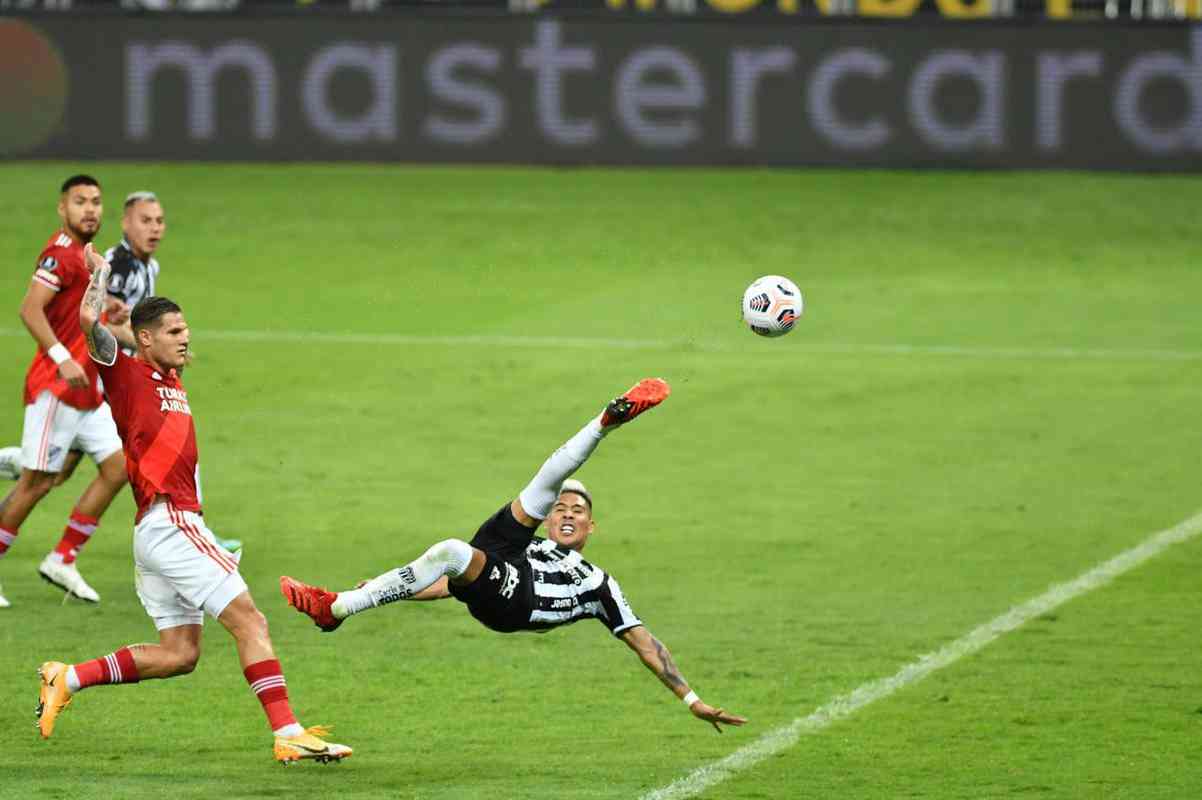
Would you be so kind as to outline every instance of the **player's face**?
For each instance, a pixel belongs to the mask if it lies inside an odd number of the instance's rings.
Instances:
[[[579,494],[572,492],[563,492],[553,506],[547,520],[547,532],[550,539],[560,546],[574,550],[582,550],[595,527],[587,501]]]
[[[141,344],[148,344],[148,356],[158,366],[165,369],[179,369],[187,364],[190,339],[190,331],[181,312],[169,312],[160,318],[158,327],[138,330]]]
[[[103,208],[100,188],[96,186],[78,185],[70,188],[60,199],[58,213],[67,232],[82,243],[91,242],[99,232]]]
[[[144,200],[135,203],[127,209],[122,221],[123,232],[135,255],[142,259],[152,256],[156,251],[166,228],[164,213],[161,205],[158,201]]]

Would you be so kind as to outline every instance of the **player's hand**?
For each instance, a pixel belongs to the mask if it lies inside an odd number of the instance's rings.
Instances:
[[[712,707],[697,699],[689,708],[690,712],[697,718],[711,723],[718,732],[722,734],[721,724],[740,726],[748,722],[745,718],[728,713],[724,709]]]
[[[104,310],[109,324],[120,326],[130,319],[130,309],[121,299],[110,297],[106,300]]]
[[[84,388],[88,386],[88,378],[82,366],[72,358],[58,365],[58,373],[62,379],[66,381],[68,385],[74,388]]]
[[[101,253],[97,252],[92,244],[88,243],[84,249],[85,259],[90,272],[95,277],[98,271],[103,273],[104,280],[103,285],[107,286],[108,280],[108,276],[111,271],[111,266]]]

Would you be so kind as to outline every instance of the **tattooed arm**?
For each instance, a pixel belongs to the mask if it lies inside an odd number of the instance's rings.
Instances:
[[[110,266],[103,256],[97,253],[90,243],[85,248],[85,256],[92,275],[80,307],[80,322],[92,359],[100,363],[110,365],[115,364],[118,346],[117,340],[109,330],[100,321],[107,299],[107,288]]]
[[[719,723],[738,726],[745,723],[746,719],[726,712],[722,709],[709,706],[699,699],[692,691],[674,662],[668,649],[643,626],[637,626],[619,634],[624,642],[637,653],[644,665],[655,674],[664,685],[682,700],[693,696],[688,708],[695,717],[711,723],[719,733],[723,731]]]

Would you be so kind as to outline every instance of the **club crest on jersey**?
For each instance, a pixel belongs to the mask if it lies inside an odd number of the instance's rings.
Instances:
[[[187,401],[187,393],[181,390],[165,387],[155,387],[156,392],[160,398],[161,403],[160,408],[160,412],[176,412],[191,415],[190,408]]]

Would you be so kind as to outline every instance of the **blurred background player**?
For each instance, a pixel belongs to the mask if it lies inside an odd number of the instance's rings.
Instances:
[[[86,257],[95,273],[78,312],[78,326],[86,333],[88,350],[102,376],[118,426],[127,444],[126,461],[137,509],[133,534],[137,594],[159,633],[159,643],[128,645],[109,655],[72,665],[54,661],[42,663],[38,726],[43,738],[51,737],[57,717],[79,690],[98,684],[133,683],[145,678],[167,678],[192,672],[199,658],[204,613],[216,617],[234,638],[245,677],[263,707],[275,738],[274,759],[287,763],[303,759],[330,761],[351,756],[351,748],[321,740],[325,728],[302,728],[291,710],[284,675],[275,654],[264,616],[259,612],[238,569],[238,559],[220,550],[205,522],[195,479],[198,456],[192,412],[178,372],[188,361],[190,333],[180,307],[164,297],[148,297],[134,308],[130,324],[138,349],[134,359],[121,352],[115,336],[99,322],[109,277],[109,263],[89,246]]]
[[[87,453],[98,466],[98,473],[83,492],[70,515],[61,540],[39,565],[38,572],[45,580],[84,600],[98,603],[100,596],[81,576],[75,563],[78,553],[94,533],[105,510],[126,480],[122,445],[107,404],[100,393],[96,368],[88,358],[85,340],[78,324],[78,308],[90,278],[82,250],[99,232],[103,210],[101,188],[97,180],[87,175],[74,175],[63,182],[57,209],[62,225],[42,250],[20,309],[20,317],[39,348],[27,372],[24,392],[25,412],[20,457],[21,470],[16,485],[0,505],[0,558],[13,546],[21,526],[37,503],[52,489],[71,448]],[[0,590],[0,608],[11,605]]]
[[[591,495],[581,482],[567,479],[579,468],[608,433],[666,399],[670,387],[660,379],[646,379],[609,404],[605,410],[548,458],[529,485],[481,526],[470,544],[453,538],[436,544],[417,560],[365,583],[356,589],[336,594],[281,576],[281,590],[291,606],[311,617],[322,630],[333,631],[348,616],[400,600],[431,600],[455,597],[485,626],[498,632],[543,631],[591,617],[600,620],[613,635],[623,640],[670,691],[683,701],[695,717],[711,723],[721,733],[720,724],[743,725],[747,720],[703,703],[682,676],[665,646],[648,631],[624,597],[615,578],[579,556],[595,528]],[[545,518],[548,524],[548,540],[533,535]]]
[[[111,306],[119,313],[110,315],[110,328],[128,355],[134,355],[135,345],[128,321],[128,313],[143,299],[154,294],[160,267],[155,255],[167,227],[162,203],[154,192],[142,190],[131,193],[125,198],[122,220],[123,239],[105,252],[105,256],[112,268],[108,289],[109,299],[120,302],[121,306]],[[0,448],[0,477],[18,478],[20,473],[20,447]],[[83,454],[79,449],[72,449],[66,457],[62,469],[56,474],[55,487],[70,479]],[[219,538],[218,543],[229,552],[235,552],[243,547],[241,540]]]

